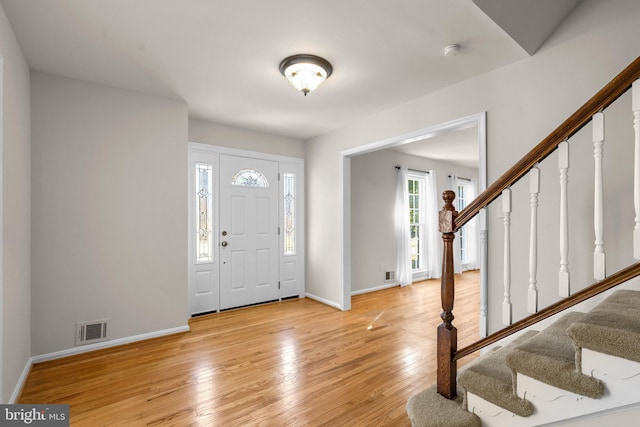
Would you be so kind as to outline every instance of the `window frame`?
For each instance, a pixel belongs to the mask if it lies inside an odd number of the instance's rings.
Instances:
[[[412,275],[419,274],[427,270],[426,261],[427,261],[426,246],[426,205],[426,173],[413,171],[407,172],[407,183],[409,198],[408,203],[409,229],[411,245]],[[411,190],[411,180],[420,184],[417,192]],[[414,238],[411,232],[413,226],[417,228],[416,234],[418,237]],[[416,208],[415,198],[412,205],[412,197],[418,196],[418,204]],[[416,209],[418,212],[417,222],[412,214]],[[414,240],[417,240],[415,253],[416,257],[414,261]],[[414,266],[416,261],[417,266]]]
[[[468,199],[468,195],[472,189],[473,182],[469,179],[458,177],[456,185],[456,207],[459,213],[467,206],[470,201]],[[461,266],[464,267],[468,262],[468,241],[469,240],[467,223],[459,231],[460,257]],[[461,196],[461,188],[463,193]]]

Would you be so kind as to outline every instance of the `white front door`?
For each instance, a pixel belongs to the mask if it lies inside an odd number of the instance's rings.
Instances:
[[[220,212],[219,240],[220,268],[220,310],[279,299],[279,245],[278,226],[279,212],[278,205],[279,195],[278,172],[278,162],[226,155],[221,155],[219,164]]]

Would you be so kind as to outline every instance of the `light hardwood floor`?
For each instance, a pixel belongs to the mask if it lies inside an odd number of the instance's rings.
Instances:
[[[352,311],[342,312],[309,299],[299,299],[194,318],[190,322],[191,332],[150,340],[38,364],[31,369],[19,403],[69,403],[72,426],[189,426],[411,426],[405,411],[406,400],[412,395],[435,382],[435,340],[440,311],[439,281],[433,280],[402,288],[393,288],[352,297]],[[461,347],[478,338],[479,288],[477,271],[456,276],[456,304],[454,312]],[[461,360],[461,365],[473,359],[475,355]]]

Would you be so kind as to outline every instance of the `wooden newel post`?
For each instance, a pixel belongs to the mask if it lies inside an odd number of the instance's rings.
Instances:
[[[458,214],[453,205],[455,191],[448,190],[443,192],[444,205],[439,214],[439,229],[442,234],[443,242],[443,258],[441,282],[441,300],[443,311],[440,316],[444,322],[438,327],[437,334],[437,392],[448,399],[453,399],[456,395],[456,387],[457,367],[453,357],[454,352],[457,351],[457,330],[452,324],[454,317],[453,313],[454,299],[454,268],[453,247],[455,220]]]

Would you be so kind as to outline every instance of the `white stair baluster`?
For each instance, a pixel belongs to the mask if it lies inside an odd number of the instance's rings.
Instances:
[[[603,165],[602,161],[603,157],[604,129],[604,114],[600,112],[594,115],[592,119],[595,167],[594,198],[594,219],[595,247],[593,257],[594,279],[602,281],[605,277],[605,263],[604,240],[604,207],[603,184]]]
[[[488,243],[488,238],[486,214],[486,208],[482,208],[479,213],[479,224],[478,224],[480,232],[479,240],[480,248],[480,265],[485,265],[485,260],[487,259]],[[486,337],[488,334],[488,298],[486,286],[481,286],[480,291],[480,337]],[[480,269],[481,283],[488,283],[488,273],[486,268]]]
[[[503,273],[504,283],[504,289],[503,312],[502,321],[505,326],[511,325],[512,321],[512,308],[510,296],[511,279],[511,275],[510,256],[511,258],[510,245],[511,209],[511,189],[505,189],[502,193],[502,208],[504,227],[504,269]]]
[[[569,237],[568,234],[568,200],[567,189],[569,161],[569,152],[568,141],[564,141],[558,145],[558,165],[560,173],[560,230],[559,234],[560,244],[560,260],[559,283],[559,295],[562,297],[568,297],[570,294],[570,283],[568,263]]]
[[[632,109],[634,118],[633,125],[635,132],[634,165],[634,197],[635,219],[635,223],[633,235],[634,239],[634,257],[636,260],[640,260],[640,80],[636,80],[632,86]]]
[[[540,172],[538,167],[534,167],[529,171],[530,179],[530,202],[531,212],[530,235],[529,274],[528,303],[527,305],[529,313],[537,313],[537,308],[538,295],[537,286],[537,236],[538,232],[537,227],[537,217],[538,199],[540,183],[539,174]]]

